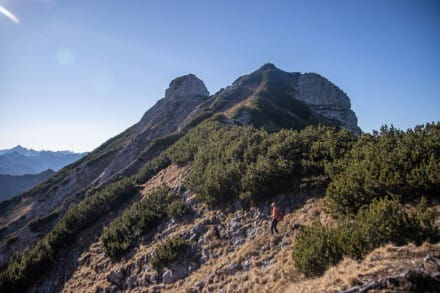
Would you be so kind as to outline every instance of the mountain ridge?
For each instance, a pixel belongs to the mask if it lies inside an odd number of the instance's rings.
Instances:
[[[300,129],[308,125],[324,124],[337,127],[344,127],[344,121],[340,121],[332,116],[327,117],[314,111],[305,103],[296,99],[296,83],[301,73],[288,73],[278,69],[273,64],[266,64],[250,74],[240,77],[231,85],[211,96],[201,80],[192,74],[174,79],[165,93],[165,97],[161,99],[143,115],[140,121],[118,135],[112,138],[84,157],[61,170],[44,183],[13,199],[0,203],[0,239],[4,240],[14,234],[15,241],[3,241],[0,248],[0,266],[5,266],[9,257],[13,252],[21,251],[41,238],[42,234],[33,232],[28,225],[34,221],[43,222],[47,232],[60,220],[72,204],[78,203],[120,179],[136,174],[142,166],[149,162],[181,137],[190,129],[209,118],[221,117],[222,123],[230,123],[240,125],[251,125],[264,128],[272,132],[285,128]],[[344,104],[340,109],[350,111]],[[330,83],[326,80],[319,80],[325,84]],[[354,132],[359,132],[360,128],[354,128]]]
[[[299,129],[310,123],[316,125],[321,122],[339,127],[341,123],[311,112],[307,105],[293,98],[295,79],[300,73],[290,74],[278,69],[272,64],[266,64],[250,74],[240,77],[229,86],[211,96],[201,80],[192,74],[179,77],[170,82],[169,88],[165,92],[165,97],[161,99],[143,115],[140,121],[117,136],[112,138],[90,153],[70,166],[61,170],[46,185],[48,189],[35,188],[24,194],[18,199],[13,199],[0,205],[0,238],[24,226],[27,222],[59,209],[65,210],[72,202],[76,202],[81,191],[94,186],[100,188],[122,176],[129,176],[139,170],[145,161],[155,157],[172,142],[155,149],[149,149],[148,145],[154,143],[155,139],[166,136],[185,132],[185,128],[190,127],[217,113],[222,113],[239,123],[253,124],[257,127],[265,127],[272,131],[287,127]],[[0,246],[0,255],[8,255],[14,250],[12,246],[8,248],[9,253],[3,253]],[[251,104],[240,108],[234,107],[241,102]],[[263,108],[259,108],[251,103],[263,103]],[[282,88],[280,96],[278,93],[277,85]],[[271,96],[280,98],[270,101]],[[23,217],[16,217],[17,211]],[[260,97],[263,91],[265,96]],[[0,261],[0,265],[5,263]]]
[[[50,151],[46,150],[38,151],[32,149],[28,149],[19,145],[10,149],[0,150],[0,174],[7,175],[17,175],[36,174],[44,171],[50,169],[57,171],[63,167],[79,159],[88,153],[75,153],[71,151]]]

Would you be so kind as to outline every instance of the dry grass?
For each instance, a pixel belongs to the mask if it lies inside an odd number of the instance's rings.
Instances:
[[[113,286],[107,279],[108,274],[122,268],[133,266],[153,252],[159,242],[165,239],[190,231],[193,226],[208,219],[211,224],[214,219],[221,219],[220,226],[230,223],[232,218],[239,218],[241,228],[256,229],[256,234],[241,245],[234,248],[229,239],[218,239],[213,225],[207,225],[208,231],[201,237],[205,240],[200,249],[209,252],[211,256],[200,267],[185,278],[174,283],[158,288],[153,285],[145,287],[139,286],[123,292],[201,292],[195,289],[198,284],[204,282],[203,292],[334,292],[374,278],[378,276],[393,274],[409,268],[425,265],[423,259],[428,253],[440,255],[440,244],[433,245],[425,244],[419,247],[411,244],[403,247],[397,247],[390,245],[375,250],[361,262],[345,259],[337,266],[328,270],[321,278],[306,279],[293,268],[291,253],[295,242],[296,230],[292,230],[293,224],[308,225],[318,220],[325,226],[335,226],[335,221],[322,211],[323,199],[311,198],[293,212],[285,215],[284,220],[278,224],[280,232],[277,236],[270,236],[269,221],[255,222],[255,211],[252,207],[249,211],[240,210],[226,216],[221,210],[209,210],[203,203],[196,207],[198,216],[190,222],[169,224],[164,226],[154,241],[143,243],[126,259],[113,263],[105,255],[100,242],[93,243],[88,251],[83,254],[79,260],[81,264],[65,284],[63,292],[96,292],[96,288],[109,288]],[[165,185],[171,188],[180,188],[190,168],[180,168],[173,165],[158,173],[144,185],[143,195],[154,189]],[[146,268],[141,268],[135,275],[136,279],[142,278]]]
[[[163,291],[188,292],[202,281],[205,281],[204,292],[216,292],[220,290],[227,292],[283,292],[294,279],[295,273],[292,266],[291,253],[294,242],[295,232],[291,228],[294,223],[305,225],[321,219],[322,215],[318,211],[323,203],[319,200],[309,200],[304,206],[295,213],[287,214],[284,219],[279,225],[280,236],[270,236],[269,221],[265,221],[258,227],[254,238],[249,240],[234,250],[229,240],[225,239],[218,239],[212,226],[203,236],[207,242],[201,247],[211,252],[212,258],[208,259],[201,267],[184,279],[165,286]],[[100,242],[96,242],[91,245],[89,250],[80,257],[80,265],[65,285],[63,292],[95,292],[98,287],[104,288],[113,286],[106,278],[110,273],[135,264],[139,259],[143,259],[154,250],[160,241],[149,243],[141,244],[134,252],[129,259],[113,263],[105,256]],[[251,212],[239,211],[234,214],[225,216],[219,210],[205,210],[202,217],[197,219],[192,223],[169,225],[166,233],[167,237],[173,237],[189,230],[196,224],[206,219],[220,218],[224,217],[224,223],[229,222],[233,216],[239,215],[245,225],[252,225],[254,219],[249,216]],[[158,187],[158,181],[168,185],[170,183],[160,178],[175,178],[164,173],[150,180],[145,189],[150,188],[149,184]],[[149,287],[137,287],[126,292],[149,292],[154,286]],[[230,267],[234,265],[242,266],[245,262],[249,263],[247,269],[239,269],[231,274]],[[136,277],[141,277],[141,271]]]
[[[360,284],[380,279],[386,276],[396,275],[412,269],[418,269],[422,268],[428,272],[434,273],[440,271],[440,263],[428,263],[423,259],[428,255],[440,255],[440,243],[434,244],[425,243],[421,246],[410,244],[399,247],[390,244],[376,249],[372,252],[363,260],[359,262],[348,258],[345,259],[335,267],[331,268],[321,277],[313,279],[308,279],[297,282],[288,287],[287,292],[337,292],[351,287]]]
[[[150,193],[155,189],[166,186],[172,189],[177,189],[184,185],[184,181],[189,171],[189,166],[184,167],[180,167],[174,164],[173,164],[159,172],[153,177],[144,184],[142,185],[143,187],[141,194],[145,196]]]

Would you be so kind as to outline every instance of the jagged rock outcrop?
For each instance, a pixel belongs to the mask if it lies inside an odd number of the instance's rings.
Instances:
[[[334,119],[341,123],[342,127],[346,128],[356,134],[360,134],[361,130],[357,124],[357,118],[355,114],[351,109],[350,99],[344,92],[332,83],[320,75],[313,73],[306,73],[299,76],[295,87],[297,99],[305,103],[314,111],[330,119]]]
[[[154,127],[161,126],[166,128],[163,130],[174,131],[177,125],[198,105],[209,97],[209,92],[203,82],[194,75],[192,73],[175,79],[170,83],[169,87],[165,92],[165,97],[161,100],[152,108],[146,112],[138,124],[136,132],[138,135],[144,133]],[[159,123],[169,121],[167,126],[158,125],[161,124]]]

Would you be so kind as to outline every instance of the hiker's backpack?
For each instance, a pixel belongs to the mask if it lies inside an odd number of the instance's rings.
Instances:
[[[278,208],[277,219],[278,221],[282,221],[284,217],[284,215],[282,211]]]

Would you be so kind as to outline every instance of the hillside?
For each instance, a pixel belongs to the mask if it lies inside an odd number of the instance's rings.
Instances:
[[[1,204],[2,261],[4,269],[0,274],[0,289],[14,292],[31,291],[102,292],[127,291],[140,292],[166,290],[208,291],[220,289],[234,291],[254,291],[258,289],[281,291],[297,286],[307,286],[309,280],[320,276],[346,259],[362,262],[374,250],[392,242],[413,256],[425,241],[421,254],[428,253],[436,265],[438,259],[438,192],[440,185],[440,123],[431,123],[405,131],[385,127],[372,134],[362,134],[354,121],[348,97],[333,84],[316,74],[286,73],[269,64],[241,78],[228,87],[209,97],[203,82],[191,74],[172,81],[163,98],[136,124],[79,161],[60,171],[42,185],[19,197]],[[270,204],[277,201],[285,213],[278,235],[270,236],[269,225]],[[428,284],[437,282],[436,269],[417,267],[416,278],[404,278],[406,286],[417,286],[421,275]],[[385,279],[401,272],[397,269],[379,272],[378,279]],[[400,259],[394,267],[414,269]],[[360,285],[347,280],[340,288]],[[358,276],[361,284],[369,282]]]
[[[86,292],[97,292],[118,291],[122,289],[126,292],[203,292],[221,291],[234,292],[336,292],[346,289],[359,287],[388,277],[399,278],[403,288],[409,292],[414,279],[404,277],[408,272],[432,275],[440,273],[440,248],[439,243],[432,245],[427,243],[418,247],[413,244],[398,246],[389,245],[376,249],[360,262],[347,258],[342,263],[326,272],[324,276],[314,279],[306,278],[293,267],[291,255],[300,226],[307,226],[317,221],[330,226],[336,223],[323,210],[322,189],[300,193],[279,195],[276,200],[282,204],[286,215],[280,227],[280,235],[270,236],[269,224],[270,206],[265,204],[244,209],[239,202],[234,202],[226,209],[213,209],[197,201],[193,194],[186,192],[182,195],[193,209],[194,213],[183,218],[159,225],[154,231],[154,236],[147,236],[131,253],[120,260],[115,261],[107,257],[101,240],[94,242],[78,257],[78,266],[63,288],[61,292],[75,292],[79,290]],[[182,259],[168,265],[158,273],[151,265],[151,261],[157,248],[167,240],[183,234],[193,245]],[[165,185],[173,189],[180,188],[189,169],[172,165],[157,174],[143,186],[142,194],[145,196],[154,189]],[[425,289],[435,288],[439,281],[430,284],[428,278]]]
[[[0,175],[0,202],[11,197],[17,195],[26,191],[47,179],[55,173],[53,170],[50,169],[45,171],[38,174],[33,175],[27,174],[29,175],[19,175],[15,176],[11,175]]]

